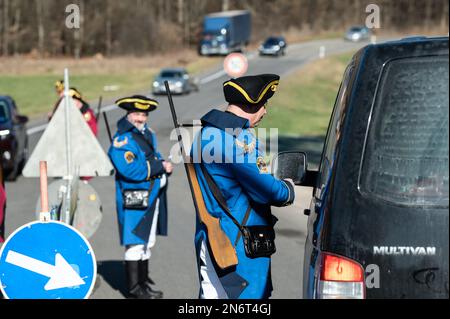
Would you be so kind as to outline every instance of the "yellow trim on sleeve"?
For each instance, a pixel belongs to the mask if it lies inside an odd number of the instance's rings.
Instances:
[[[267,85],[256,101],[251,99],[247,93],[242,87],[237,84],[233,82],[229,81],[224,84],[224,87],[228,85],[232,86],[236,89],[245,97],[247,101],[253,104],[258,104],[263,98],[269,89],[271,89],[274,91],[276,90],[276,86],[279,84],[279,80],[275,80]]]
[[[151,162],[147,161],[147,165],[148,171],[147,180],[149,180],[151,175],[151,168],[150,163]]]

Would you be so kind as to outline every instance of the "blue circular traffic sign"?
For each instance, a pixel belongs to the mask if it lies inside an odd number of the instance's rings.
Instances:
[[[97,271],[95,255],[89,243],[78,230],[68,225],[58,222],[33,222],[19,228],[7,239],[0,251],[0,289],[5,297],[11,299],[83,299],[89,297],[94,287]]]

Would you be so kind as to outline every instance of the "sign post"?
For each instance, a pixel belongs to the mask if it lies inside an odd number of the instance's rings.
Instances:
[[[49,212],[47,174],[47,161],[40,161],[40,168],[41,207],[40,208],[39,221],[30,223],[19,228],[8,238],[0,250],[0,290],[7,299],[85,299],[89,297],[94,287],[97,274],[96,260],[94,252],[89,243],[79,231],[65,223],[53,221]]]

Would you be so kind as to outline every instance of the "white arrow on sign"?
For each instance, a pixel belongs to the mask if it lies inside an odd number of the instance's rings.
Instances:
[[[13,251],[9,251],[6,257],[6,262],[28,270],[50,278],[50,279],[44,287],[45,290],[52,290],[77,286],[85,284],[78,274],[58,252],[55,256],[55,266]]]

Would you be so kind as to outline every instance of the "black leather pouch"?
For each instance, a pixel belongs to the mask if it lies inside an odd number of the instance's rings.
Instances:
[[[276,252],[275,239],[275,232],[272,226],[242,226],[242,233],[246,255],[250,258],[269,257]]]
[[[132,190],[124,190],[123,193],[123,204],[125,209],[142,210],[144,210],[148,208],[149,191],[147,190],[142,190],[134,189]]]

